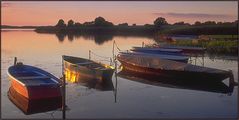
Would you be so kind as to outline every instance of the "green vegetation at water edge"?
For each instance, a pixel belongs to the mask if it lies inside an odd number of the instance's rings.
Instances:
[[[188,46],[201,47],[206,48],[207,52],[223,53],[228,54],[232,54],[237,55],[238,53],[238,41],[236,40],[231,41],[227,40],[213,40],[209,41],[197,40],[177,40],[171,44],[174,44],[172,45],[183,46]]]

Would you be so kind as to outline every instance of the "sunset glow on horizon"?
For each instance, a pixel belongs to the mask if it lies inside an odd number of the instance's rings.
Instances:
[[[194,2],[186,1],[182,2],[170,1],[171,2],[161,1],[140,2],[138,1],[119,1],[111,2],[105,1],[97,2],[93,1],[89,2],[84,1],[70,2],[63,1],[53,2],[42,2],[38,1],[34,2],[18,2],[1,2],[2,8],[2,25],[15,25],[19,26],[24,25],[55,25],[59,19],[63,19],[66,22],[71,19],[76,22],[84,23],[85,22],[93,21],[96,17],[100,16],[104,17],[108,21],[115,23],[113,24],[125,23],[141,25],[148,24],[153,24],[153,21],[158,17],[164,17],[169,23],[173,23],[183,21],[189,23],[193,23],[196,21],[202,21],[200,22],[211,21],[232,22],[237,20],[237,16],[238,4],[236,1],[214,1]]]

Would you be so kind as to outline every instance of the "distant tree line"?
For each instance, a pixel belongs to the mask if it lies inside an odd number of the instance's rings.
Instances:
[[[121,23],[117,25],[115,25],[111,22],[107,21],[102,17],[96,17],[94,21],[81,23],[77,22],[72,21],[74,20],[69,20],[66,25],[63,19],[60,19],[56,25],[54,26],[59,27],[82,27],[87,26],[100,27],[104,27],[121,26],[126,27],[130,25],[127,23]],[[161,17],[159,17],[154,20],[153,24],[146,24],[143,26],[151,26],[158,27],[166,25],[191,25],[195,26],[206,25],[223,25],[234,24],[238,24],[238,20],[237,20],[233,22],[222,22],[208,21],[202,22],[196,21],[194,24],[186,23],[182,21],[171,24],[168,23],[165,18]],[[134,26],[136,26],[136,24],[131,25]]]
[[[178,22],[172,24],[168,23],[166,19],[162,17],[159,17],[154,20],[153,24],[138,25],[134,24],[130,25],[127,23],[121,23],[117,25],[115,25],[111,22],[106,20],[102,17],[97,17],[93,21],[81,23],[70,20],[66,23],[63,19],[60,19],[55,26],[51,26],[39,27],[36,28],[35,31],[41,33],[59,33],[59,32],[63,33],[80,34],[84,33],[89,34],[96,34],[94,33],[100,34],[105,33],[110,34],[108,33],[115,34],[143,34],[152,35],[156,33],[171,34],[225,34],[237,34],[237,30],[238,20],[237,20],[233,22],[222,22],[208,21],[202,22],[196,21],[196,22],[192,24],[186,23],[182,21]]]

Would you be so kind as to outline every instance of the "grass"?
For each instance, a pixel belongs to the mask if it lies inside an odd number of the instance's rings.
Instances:
[[[190,46],[199,47],[203,47],[207,49],[207,52],[213,53],[213,52],[217,53],[230,54],[237,55],[238,53],[238,41],[236,40],[232,41],[224,40],[213,40],[209,41],[193,40],[177,40],[173,43],[172,43],[173,45],[182,46]]]

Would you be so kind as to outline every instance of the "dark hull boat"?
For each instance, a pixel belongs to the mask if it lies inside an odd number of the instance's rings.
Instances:
[[[167,45],[169,46],[157,46],[157,48],[172,49],[180,49],[183,51],[181,52],[188,53],[196,53],[194,52],[199,53],[204,53],[206,50],[206,48],[198,47],[182,46],[171,46]]]
[[[206,85],[204,81],[196,82],[192,80],[190,81],[182,81],[176,77],[173,77],[169,78],[161,76],[162,77],[156,76],[152,76],[154,75],[149,76],[144,74],[133,71],[128,70],[126,69],[122,69],[117,75],[120,77],[137,82],[144,83],[142,84],[147,84],[156,86],[172,88],[180,89],[184,89],[202,91],[211,92],[228,94],[232,93],[234,88],[234,85],[231,84],[227,85],[222,82],[206,83]]]
[[[178,49],[174,49],[160,48],[154,48],[140,47],[133,47],[133,49],[131,49],[131,51],[140,52],[154,54],[161,54],[170,55],[181,56],[185,56],[182,54],[182,50]]]
[[[44,99],[30,100],[20,94],[12,87],[10,87],[8,92],[8,96],[9,100],[17,106],[24,114],[28,115],[38,113],[50,111],[56,110],[62,106],[62,99],[61,97],[57,97]]]
[[[221,81],[229,77],[232,74],[228,71],[198,66],[175,61],[163,59],[152,57],[154,56],[144,56],[124,54],[120,54],[116,57],[121,63],[123,66],[123,68],[145,74],[150,75],[155,75],[169,77],[176,77],[182,80],[186,80],[201,81],[210,82]]]
[[[161,48],[157,48],[143,47],[133,47],[133,50],[148,50],[152,51],[165,52],[177,53],[181,53],[183,51],[180,49],[176,49],[175,47],[175,49]]]
[[[157,58],[162,59],[172,60],[175,61],[187,63],[189,58],[190,57],[182,56],[174,55],[160,54],[154,54],[139,52],[120,52],[120,54],[130,55],[139,56],[145,56]]]
[[[80,78],[85,79],[83,78],[90,79],[99,79],[97,80],[111,79],[113,74],[114,70],[111,66],[104,64],[95,62],[91,60],[82,58],[75,57],[69,56],[65,56],[64,54],[63,59],[64,70],[67,78],[71,78],[72,81],[75,81]]]
[[[61,95],[60,80],[51,74],[43,70],[32,66],[20,64],[19,64],[9,67],[8,72],[9,78],[11,82],[11,87],[20,94],[28,99],[32,100],[48,98],[60,97]]]

